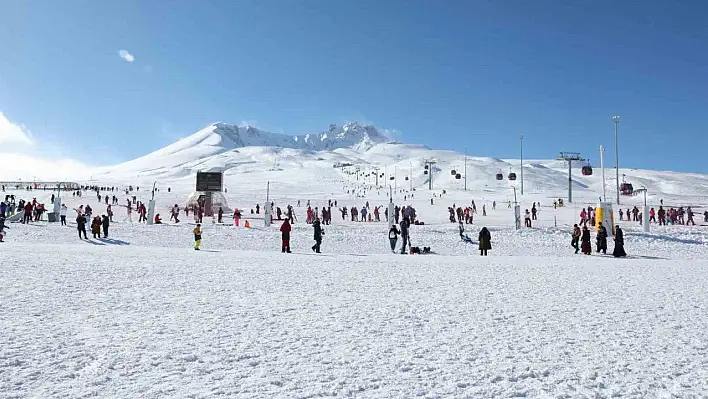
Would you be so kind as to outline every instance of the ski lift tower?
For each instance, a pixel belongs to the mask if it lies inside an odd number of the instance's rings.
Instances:
[[[432,190],[433,180],[433,167],[437,162],[436,160],[430,159],[426,159],[423,164],[427,167],[429,176],[429,190]]]
[[[586,160],[580,157],[580,153],[574,152],[561,152],[557,160],[560,160],[568,162],[568,180],[569,184],[568,191],[568,202],[572,204],[572,161],[577,161],[582,162]]]

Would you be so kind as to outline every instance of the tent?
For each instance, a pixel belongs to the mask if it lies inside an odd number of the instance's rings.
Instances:
[[[216,212],[220,206],[225,214],[234,212],[232,211],[234,210],[229,207],[223,192],[211,192],[212,197],[213,213],[217,213]],[[185,207],[198,207],[198,201],[201,196],[205,196],[206,198],[207,192],[193,191],[189,196],[186,202]],[[212,213],[207,210],[205,213],[208,215]]]

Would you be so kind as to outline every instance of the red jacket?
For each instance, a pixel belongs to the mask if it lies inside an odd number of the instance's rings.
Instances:
[[[285,221],[281,226],[280,231],[283,233],[290,233],[291,231],[291,226],[289,222],[287,221]]]

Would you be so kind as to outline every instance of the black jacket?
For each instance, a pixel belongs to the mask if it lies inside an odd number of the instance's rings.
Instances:
[[[617,227],[615,230],[615,243],[620,245],[624,245],[623,235],[623,231],[619,228]]]
[[[77,228],[80,229],[85,229],[85,226],[87,222],[85,216],[81,215],[76,218]]]
[[[314,240],[317,241],[321,241],[322,239],[322,230],[321,225],[319,221],[315,221],[313,224],[314,232]]]
[[[400,231],[402,236],[404,237],[408,237],[409,235],[409,223],[405,218],[400,224],[401,228]]]
[[[389,231],[389,239],[397,239],[399,234],[401,234],[401,233],[394,224]]]

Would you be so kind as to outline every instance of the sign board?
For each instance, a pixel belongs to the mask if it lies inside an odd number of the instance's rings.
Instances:
[[[218,192],[222,191],[223,187],[223,172],[197,172],[196,183],[196,191],[203,192]]]

